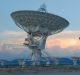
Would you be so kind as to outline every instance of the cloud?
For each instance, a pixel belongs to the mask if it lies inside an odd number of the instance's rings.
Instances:
[[[31,54],[31,50],[28,48],[21,45],[9,44],[4,44],[0,46],[0,59],[12,60],[15,59],[22,59],[22,58],[26,59],[32,57],[30,56]],[[80,57],[80,49],[78,49],[74,47],[62,48],[58,45],[54,46],[52,48],[48,48],[44,50],[44,54],[47,54],[47,56],[54,57],[74,57],[72,56]],[[45,53],[46,52],[48,53]]]
[[[21,38],[27,35],[27,33],[25,32],[11,31],[4,31],[6,32],[1,32],[0,35],[1,38],[2,36],[2,39],[9,39],[18,38],[16,39]]]
[[[65,31],[67,32],[58,33],[60,34],[53,35],[48,38],[46,42],[47,47],[50,48],[54,46],[54,45],[58,45],[63,48],[72,47],[73,46],[79,48],[80,48],[80,42],[79,38],[80,34],[80,31]]]
[[[0,59],[5,59],[9,60],[16,59],[27,58],[31,57],[28,55],[31,53],[29,49],[21,45],[11,44],[2,44],[4,45],[0,45]]]
[[[78,38],[80,35],[80,31],[64,31],[66,32],[62,32],[58,34],[53,35],[48,37],[46,43],[46,47],[47,51],[49,51],[48,53],[52,54],[50,55],[59,56],[74,56],[72,55],[77,56],[79,56],[80,52],[80,40]],[[10,58],[9,59],[11,58],[24,57],[26,58],[28,54],[26,54],[30,51],[27,52],[28,49],[29,51],[29,49],[22,46],[21,46],[24,42],[25,37],[27,37],[27,34],[24,32],[9,31],[5,32],[0,33],[0,57],[2,58],[6,58],[6,59]]]
[[[74,46],[80,48],[80,42],[78,38],[80,35],[80,31],[64,31],[66,32],[62,32],[48,37],[47,41],[46,42],[46,47],[49,47],[47,48],[54,46],[54,45],[58,45],[62,47],[67,47]],[[28,35],[24,32],[8,31],[4,31],[6,32],[1,32],[0,35],[0,44],[4,43],[13,44],[23,44],[24,42],[24,40],[27,36]]]
[[[60,46],[56,45],[57,46],[54,46],[51,48],[45,50],[47,51],[49,56],[54,57],[71,57],[75,56],[76,57],[80,57],[80,49],[78,49],[74,47],[62,48]]]
[[[63,39],[64,37],[64,39],[68,38],[75,39],[77,38],[77,40],[80,35],[80,31],[65,31],[54,35],[51,35],[55,38]]]
[[[18,44],[23,42],[25,37],[27,36],[27,33],[23,32],[11,31],[7,31],[0,33],[0,43],[4,43],[13,44]]]

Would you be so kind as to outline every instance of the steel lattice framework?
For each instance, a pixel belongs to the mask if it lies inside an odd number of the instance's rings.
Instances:
[[[26,32],[37,33],[35,32],[40,33],[47,34],[48,32],[49,35],[60,32],[69,25],[69,22],[63,18],[56,15],[50,14],[50,13],[35,11],[16,11],[18,12],[13,12],[11,15],[18,27],[20,27],[20,28],[25,30]]]

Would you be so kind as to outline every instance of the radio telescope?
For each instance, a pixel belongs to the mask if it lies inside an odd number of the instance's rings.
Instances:
[[[33,64],[38,64],[40,63],[40,59],[42,55],[42,51],[45,49],[45,45],[47,37],[49,36],[60,32],[69,25],[69,22],[65,19],[61,17],[47,12],[46,10],[46,6],[44,5],[43,5],[39,8],[40,9],[36,11],[32,10],[16,11],[11,13],[11,16],[15,22],[18,27],[22,29],[26,32],[27,32],[28,36],[25,40],[25,43],[24,44],[29,47],[32,51],[32,61],[35,63]]]

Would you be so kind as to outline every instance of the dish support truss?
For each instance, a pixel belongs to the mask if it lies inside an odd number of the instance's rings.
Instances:
[[[37,35],[30,33],[28,33],[28,37],[25,39],[25,41],[24,45],[30,47],[28,48],[32,50],[31,58],[33,62],[33,65],[39,65],[40,63],[41,58],[42,54],[42,50],[45,49],[45,45],[47,36],[45,35],[39,34],[35,34]]]

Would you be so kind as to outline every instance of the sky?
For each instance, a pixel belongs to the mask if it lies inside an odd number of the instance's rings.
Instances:
[[[0,30],[1,32],[6,31],[10,31],[10,30],[12,31],[16,30],[17,31],[20,29],[16,27],[11,18],[10,14],[15,11],[20,10],[37,10],[40,6],[41,5],[44,3],[45,3],[47,7],[47,11],[54,14],[61,16],[67,19],[70,23],[70,26],[66,29],[69,30],[79,30],[80,26],[80,14],[79,16],[80,12],[80,0],[64,0],[66,1],[62,0],[0,0]]]
[[[48,38],[46,42],[46,47],[50,54],[51,52],[60,56],[62,55],[65,56],[65,55],[67,56],[74,55],[74,56],[78,55],[78,54],[80,50],[80,40],[78,38],[80,35],[80,0],[0,0],[0,51],[3,55],[3,57],[6,49],[7,51],[7,54],[11,51],[12,54],[15,44],[17,48],[17,44],[18,45],[21,45],[23,43],[26,36],[26,33],[22,30],[16,26],[16,25],[12,19],[10,15],[12,12],[20,10],[36,10],[44,3],[45,3],[47,7],[47,11],[50,13],[63,17],[68,20],[70,24],[69,25],[63,32],[50,36]],[[21,47],[22,51],[20,51],[20,54],[25,52]],[[15,53],[14,51],[13,56],[17,51],[15,47],[15,49]],[[6,48],[5,46],[8,46],[9,49],[7,49]],[[56,50],[55,47],[57,47],[57,52],[54,50]],[[3,48],[4,46],[5,48],[5,50],[4,51]],[[61,53],[61,54],[58,53],[62,52]],[[19,47],[21,46],[18,46]],[[66,52],[67,51],[69,52]]]

